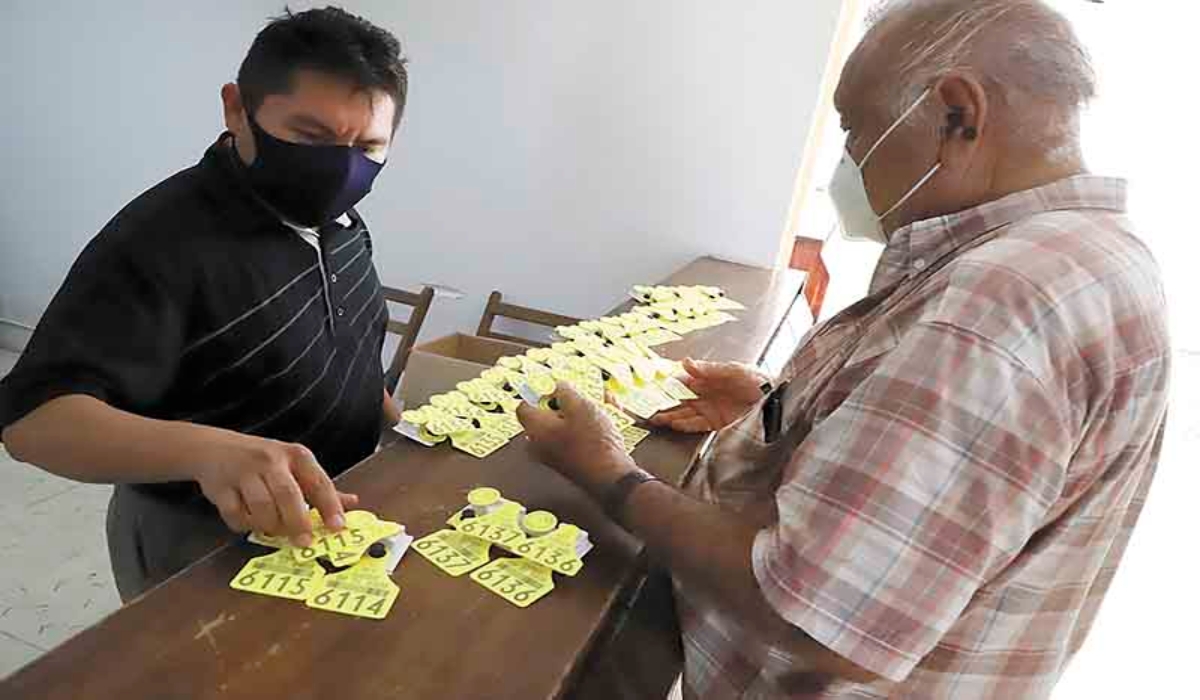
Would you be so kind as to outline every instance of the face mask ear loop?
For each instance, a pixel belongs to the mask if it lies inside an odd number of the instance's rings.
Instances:
[[[921,95],[879,138],[864,156],[858,167],[863,168],[870,157],[884,141],[890,135],[920,106],[932,91],[932,88],[927,88]]]
[[[924,185],[940,170],[942,164],[938,162],[931,168],[927,174],[923,177],[894,205],[878,217],[881,221],[891,214],[906,202]]]

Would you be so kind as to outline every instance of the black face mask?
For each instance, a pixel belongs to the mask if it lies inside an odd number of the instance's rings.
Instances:
[[[342,215],[370,192],[373,182],[384,165],[371,160],[360,149],[344,146],[298,144],[278,139],[261,128],[253,117],[248,117],[255,141],[256,158],[247,168],[249,180],[256,193],[290,223],[307,227],[316,227],[327,223]]]

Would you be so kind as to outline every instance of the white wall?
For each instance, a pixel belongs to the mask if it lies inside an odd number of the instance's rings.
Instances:
[[[443,283],[468,292],[460,301],[438,300],[428,322],[429,335],[474,326],[490,291],[498,287],[515,301],[582,315],[606,309],[632,283],[657,279],[693,257],[708,253],[769,265],[778,247],[839,1],[625,0],[594,2],[555,0],[440,0],[433,2],[362,0],[344,5],[398,33],[411,60],[411,100],[393,157],[363,208],[377,240],[378,266],[389,284]],[[108,3],[9,1],[0,28],[0,57],[5,119],[0,197],[0,317],[35,322],[81,247],[127,200],[163,177],[194,162],[221,128],[218,88],[231,77],[255,32],[282,1],[190,4],[139,2]]]
[[[222,127],[218,89],[232,74],[265,16],[279,9],[277,1],[223,2],[202,13],[175,3],[140,0],[100,3],[82,1],[6,0],[0,25],[0,102],[4,122],[0,143],[0,317],[34,324],[82,247],[126,201],[173,172],[193,164]],[[15,328],[0,324],[0,344],[15,346],[25,338]]]

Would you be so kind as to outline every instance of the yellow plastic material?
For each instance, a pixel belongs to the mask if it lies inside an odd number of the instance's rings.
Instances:
[[[484,540],[452,530],[444,529],[431,534],[415,542],[412,547],[423,557],[450,576],[459,576],[475,569],[489,561],[490,543]]]
[[[586,534],[576,526],[564,523],[548,535],[530,539],[514,548],[513,552],[521,557],[528,559],[565,575],[574,576],[582,569],[583,563],[579,555],[581,540]]]
[[[469,433],[452,435],[451,439],[452,445],[457,449],[479,459],[484,459],[507,445],[510,439],[501,433],[481,430]]]
[[[665,392],[674,399],[681,401],[693,400],[699,398],[690,388],[676,377],[671,376],[661,381],[660,385]]]
[[[524,530],[529,537],[540,537],[551,533],[558,525],[558,518],[552,512],[541,510],[526,514],[523,519],[522,524]]]
[[[486,508],[497,504],[502,500],[502,495],[500,491],[491,487],[478,487],[470,491],[467,496],[467,501],[470,506],[477,508]]]
[[[511,559],[506,558],[496,560],[472,573],[470,578],[497,595],[516,606],[523,608],[527,607],[551,592],[554,588],[553,575],[549,568],[531,561],[519,558]]]
[[[292,553],[295,559],[300,562],[311,561],[321,557],[330,558],[334,564],[345,565],[358,560],[371,544],[381,539],[395,535],[402,531],[403,527],[397,523],[380,520],[372,513],[360,510],[350,511],[345,514],[346,526],[342,531],[334,531],[326,527],[320,520],[319,514],[313,509],[314,525],[312,534],[313,542],[309,547],[293,548]]]
[[[391,579],[385,567],[384,559],[367,556],[353,566],[342,572],[326,575],[323,582],[305,602],[308,607],[369,619],[384,619],[399,595],[399,589]]]
[[[251,593],[294,600],[305,600],[321,585],[326,575],[324,570],[316,561],[296,562],[289,550],[281,549],[273,553],[251,559],[235,576],[230,583],[231,588]]]
[[[503,501],[499,506],[483,515],[463,519],[461,511],[451,518],[449,524],[458,531],[510,549],[522,544],[527,538],[519,522],[524,513],[524,507],[512,501]]]
[[[631,454],[641,442],[650,435],[650,431],[644,429],[633,425],[629,425],[620,430],[623,439],[626,453]]]

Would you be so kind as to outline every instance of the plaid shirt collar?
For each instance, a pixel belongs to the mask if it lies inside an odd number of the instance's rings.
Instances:
[[[924,269],[935,261],[963,247],[989,231],[1044,212],[1074,209],[1101,209],[1121,213],[1126,212],[1126,183],[1123,179],[1077,174],[1040,187],[1014,193],[969,209],[912,223],[895,231],[891,236],[874,272],[870,288],[872,294]]]

